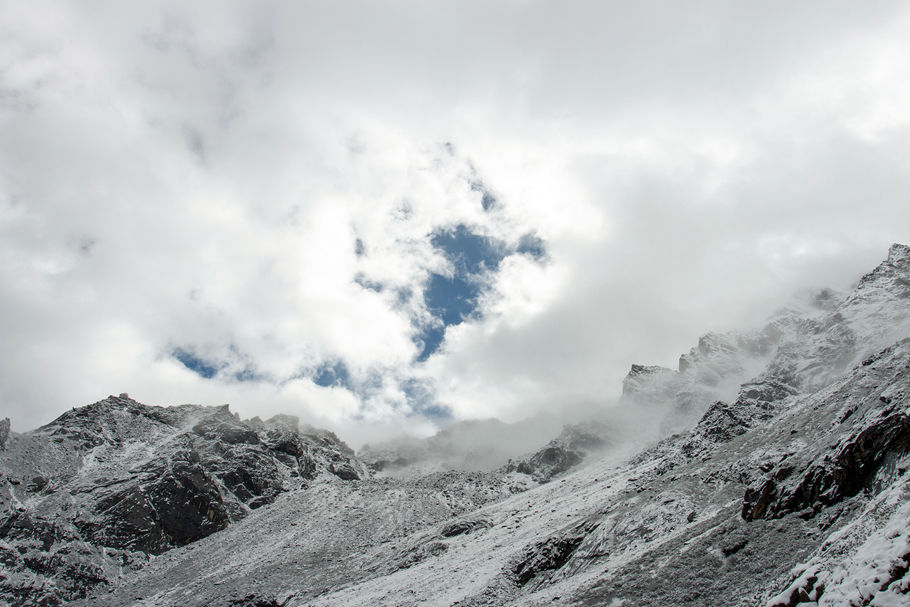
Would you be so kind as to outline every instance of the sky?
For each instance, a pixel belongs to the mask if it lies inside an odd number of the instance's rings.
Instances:
[[[843,290],[885,258],[889,243],[910,241],[910,10],[904,2],[543,2],[532,0],[408,2],[0,2],[0,412],[20,432],[48,422],[65,410],[123,392],[148,404],[229,404],[244,417],[289,413],[338,432],[353,444],[402,432],[425,435],[456,420],[495,417],[509,421],[579,406],[609,406],[632,362],[670,366],[706,332],[755,324],[800,291],[825,285]]]

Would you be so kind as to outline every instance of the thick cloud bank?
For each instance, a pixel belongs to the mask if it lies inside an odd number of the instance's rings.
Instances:
[[[771,311],[799,287],[846,286],[883,257],[890,241],[910,241],[910,11],[904,3],[548,3],[531,1],[347,3],[28,3],[0,2],[0,393],[0,411],[21,431],[45,422],[65,409],[125,390],[146,403],[230,403],[245,416],[288,412],[341,431],[356,444],[370,434],[425,433],[453,419],[496,416],[510,420],[556,408],[609,402],[631,361],[671,365],[701,332],[745,324]]]

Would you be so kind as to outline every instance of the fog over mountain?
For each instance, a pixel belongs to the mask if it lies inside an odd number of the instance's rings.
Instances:
[[[299,2],[222,0],[76,3],[0,0],[0,607],[250,607],[585,606],[888,607],[910,604],[910,7],[904,2],[553,2],[513,0]]]
[[[245,419],[285,414],[334,431],[356,448],[409,435],[420,440],[461,421],[495,418],[511,424],[543,414],[560,422],[616,402],[631,361],[672,368],[702,333],[759,325],[798,292],[827,287],[846,293],[892,242],[910,242],[910,83],[910,9],[900,2],[676,3],[411,2],[326,4],[266,2],[28,3],[1,1],[0,34],[0,419],[10,417],[17,432],[39,427],[73,407],[126,391],[141,403],[229,405]]]
[[[334,433],[307,425],[291,415],[243,419],[227,406],[147,406],[124,394],[72,409],[36,431],[17,432],[5,418],[0,425],[0,606],[107,605],[273,607],[389,605],[393,606],[634,605],[640,606],[727,605],[776,607],[907,604],[910,585],[910,246],[894,243],[883,260],[845,293],[821,290],[797,306],[779,310],[758,327],[704,334],[673,368],[633,364],[623,382],[620,401],[546,437],[547,420],[533,419],[510,425],[494,419],[456,423],[428,439],[402,438],[354,451]]]

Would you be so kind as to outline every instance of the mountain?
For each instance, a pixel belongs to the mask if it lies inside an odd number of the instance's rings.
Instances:
[[[324,474],[348,481],[368,475],[366,469],[354,456],[354,452],[330,432],[299,427],[296,419],[288,417],[243,422],[226,407],[177,406],[164,408],[142,405],[123,394],[68,412],[44,427],[24,434],[9,433],[0,452],[0,513],[0,561],[5,566],[0,583],[0,597],[16,604],[54,604],[57,600],[82,597],[97,586],[108,586],[126,572],[140,569],[155,555],[195,542],[247,517],[253,511],[276,500],[281,494],[303,488]]]
[[[0,600],[13,605],[244,605],[248,606],[427,605],[763,605],[910,605],[910,246],[892,245],[887,259],[843,295],[825,290],[779,312],[758,328],[704,336],[675,369],[633,364],[618,404],[518,454],[482,451],[510,428],[496,421],[465,423],[433,439],[381,445],[356,455],[333,434],[302,426],[293,418],[241,420],[226,407],[149,407],[121,395],[67,413],[43,428],[20,435],[0,423]]]
[[[364,445],[357,455],[377,476],[408,477],[433,472],[457,470],[489,471],[504,467],[514,458],[519,458],[533,451],[553,437],[554,429],[558,429],[566,420],[554,415],[539,415],[514,423],[506,423],[496,419],[458,421],[428,438],[420,439],[406,436],[381,443]]]

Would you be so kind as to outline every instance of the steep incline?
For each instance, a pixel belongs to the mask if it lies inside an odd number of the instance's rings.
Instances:
[[[776,401],[791,395],[810,393],[826,386],[866,358],[910,334],[910,246],[895,243],[890,247],[887,259],[861,279],[845,298],[829,290],[818,291],[805,303],[780,310],[760,329],[722,334],[710,333],[700,339],[698,346],[680,358],[678,371],[635,364],[624,382],[623,402],[628,406],[670,406],[664,425],[670,429],[687,429],[717,400],[732,400],[748,392],[754,400]]]
[[[7,598],[28,596],[33,604],[100,591],[78,605],[360,606],[365,605],[743,605],[893,605],[910,603],[910,507],[910,247],[893,245],[886,260],[843,298],[825,290],[806,306],[781,311],[759,330],[705,336],[674,370],[636,365],[625,383],[620,407],[589,423],[571,426],[550,443],[492,473],[448,472],[402,478],[369,478],[366,467],[332,434],[298,429],[291,419],[242,422],[224,408],[179,407],[163,409],[114,398],[71,412],[33,434],[7,434],[0,464],[5,479],[0,527],[1,588]],[[642,451],[642,441],[660,433],[685,428]],[[437,461],[466,461],[456,448]],[[414,450],[416,459],[433,443],[429,440]],[[387,455],[375,451],[374,466]]]
[[[898,506],[910,493],[910,475],[907,471],[910,371],[910,341],[903,341],[825,390],[788,405],[777,416],[742,433],[718,433],[707,419],[692,433],[667,440],[624,464],[605,458],[564,478],[472,513],[471,519],[488,521],[488,525],[459,541],[417,534],[408,542],[448,542],[445,554],[389,576],[372,579],[313,600],[290,597],[287,605],[419,605],[423,604],[494,605],[776,605],[774,598],[804,569],[828,571],[828,579],[845,579],[838,567],[871,533],[883,536],[899,551],[907,539],[908,522]],[[884,560],[863,564],[864,583],[871,584],[881,570],[892,571],[891,578],[879,576],[879,584],[890,592],[907,587],[906,571],[883,550]],[[744,518],[769,482],[774,484],[775,508]],[[792,569],[809,558],[811,564]],[[888,529],[903,526],[896,535]]]

